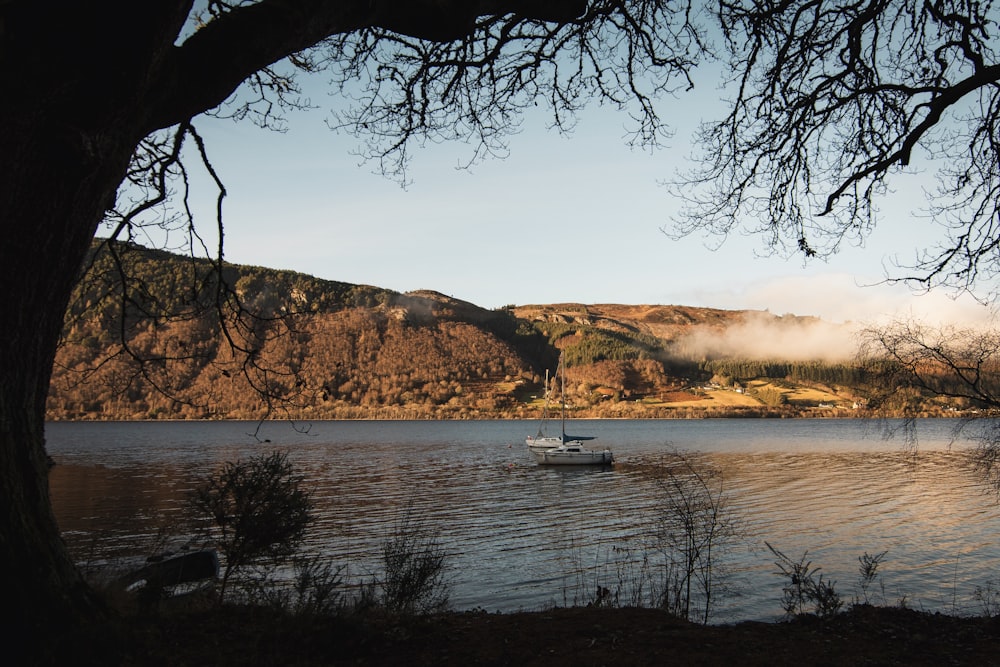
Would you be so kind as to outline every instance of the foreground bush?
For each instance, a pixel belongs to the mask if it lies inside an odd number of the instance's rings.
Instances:
[[[195,491],[191,499],[192,508],[210,522],[204,527],[211,540],[225,558],[219,596],[220,601],[224,599],[230,578],[248,566],[272,566],[284,562],[296,553],[313,518],[311,501],[301,476],[296,475],[286,453],[275,452],[252,457],[245,461],[229,462]]]

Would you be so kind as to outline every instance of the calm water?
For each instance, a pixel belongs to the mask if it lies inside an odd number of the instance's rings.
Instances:
[[[308,480],[319,515],[307,548],[348,566],[352,577],[368,577],[377,571],[380,548],[407,511],[431,528],[450,557],[453,607],[508,611],[585,602],[596,584],[611,588],[634,577],[636,559],[645,553],[661,502],[653,474],[676,448],[720,471],[732,514],[744,520],[746,537],[719,556],[730,588],[716,621],[779,618],[781,585],[765,540],[796,560],[806,552],[848,602],[857,592],[858,556],[888,551],[881,569],[887,603],[952,613],[979,613],[973,591],[1000,578],[1000,510],[995,497],[963,463],[968,442],[952,442],[952,420],[920,421],[916,454],[899,439],[883,440],[879,425],[855,420],[639,420],[574,422],[574,431],[598,436],[597,444],[613,448],[618,464],[612,469],[539,467],[527,453],[522,441],[537,425],[521,421],[451,422],[316,422],[303,434],[286,423],[266,423],[256,441],[253,422],[52,423],[47,426],[48,450],[58,464],[50,475],[54,507],[67,541],[83,561],[93,564],[147,553],[161,526],[182,519],[185,497],[201,478],[225,462],[282,447]]]

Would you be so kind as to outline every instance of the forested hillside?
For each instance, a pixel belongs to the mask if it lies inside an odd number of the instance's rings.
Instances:
[[[507,307],[492,311],[430,291],[402,294],[380,288],[322,280],[293,272],[226,264],[217,272],[210,262],[119,243],[109,248],[95,243],[95,257],[75,292],[51,384],[48,409],[49,419],[362,418],[446,418],[537,417],[543,405],[545,372],[554,373],[561,353],[566,365],[566,401],[576,415],[605,417],[745,415],[852,414],[863,405],[863,374],[844,356],[828,359],[829,337],[816,351],[794,350],[790,342],[831,335],[831,327],[812,318],[688,307],[563,304]],[[766,357],[754,346],[765,340],[776,341],[790,358]],[[558,387],[552,382],[552,400],[558,400]]]

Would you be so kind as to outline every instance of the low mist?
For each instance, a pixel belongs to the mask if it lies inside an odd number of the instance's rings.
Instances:
[[[724,330],[700,327],[694,329],[687,335],[675,341],[673,348],[677,355],[695,360],[724,357],[750,359],[799,361],[818,360],[832,363],[849,361],[855,357],[858,346],[856,334],[857,326],[852,324],[834,324],[819,319],[789,316],[779,317],[764,312],[748,314],[744,322],[733,325]]]

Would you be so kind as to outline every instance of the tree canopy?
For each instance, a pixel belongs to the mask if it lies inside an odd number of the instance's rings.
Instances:
[[[61,541],[49,499],[44,438],[45,401],[67,305],[100,225],[108,225],[111,239],[133,241],[148,224],[167,230],[169,249],[183,248],[214,258],[217,274],[223,274],[223,179],[213,170],[209,152],[197,130],[197,116],[209,112],[280,128],[284,110],[301,105],[294,78],[297,71],[325,71],[341,96],[335,126],[358,134],[386,173],[402,176],[411,148],[421,141],[460,138],[474,146],[471,160],[504,151],[504,136],[517,127],[518,113],[535,102],[548,104],[556,127],[568,129],[579,106],[596,100],[631,112],[635,141],[656,143],[662,127],[652,100],[666,91],[685,87],[702,46],[688,4],[644,0],[553,0],[544,4],[522,0],[236,0],[104,0],[100,3],[13,1],[0,3],[0,77],[6,98],[0,112],[0,217],[6,224],[5,242],[0,248],[0,310],[9,326],[0,346],[0,568],[14,575],[5,599],[30,637],[40,636],[36,628],[98,615],[100,605],[82,581]],[[189,209],[190,181],[184,146],[190,144],[218,185],[217,246],[208,248]],[[246,356],[252,377],[256,347],[238,342],[255,329],[233,290],[216,281],[220,323],[231,323],[235,350]],[[122,308],[146,305],[141,284],[130,283],[128,264],[109,246],[111,265],[126,286],[120,291]]]
[[[812,256],[832,254],[843,241],[861,242],[877,223],[879,198],[892,189],[894,176],[917,169],[936,170],[937,188],[927,192],[925,215],[941,226],[940,243],[895,267],[892,276],[926,287],[942,286],[973,291],[987,301],[998,296],[994,280],[1000,271],[1000,151],[996,141],[1000,119],[1000,62],[997,51],[1000,14],[991,0],[839,0],[816,2],[809,0],[721,0],[716,10],[729,71],[724,117],[702,125],[699,160],[678,191],[689,203],[678,227],[681,234],[705,229],[725,235],[739,228],[762,234],[773,249]]]
[[[110,217],[116,237],[148,223],[186,231],[194,224],[188,210],[167,218],[159,214],[167,198],[187,200],[187,166],[180,160],[183,143],[192,138],[210,170],[209,153],[197,132],[194,117],[200,113],[251,121],[268,128],[283,129],[287,111],[310,104],[301,98],[296,75],[323,71],[337,95],[329,125],[360,138],[362,157],[375,163],[384,174],[404,181],[414,147],[424,142],[459,140],[470,146],[469,163],[506,154],[506,139],[519,128],[523,111],[547,104],[553,127],[563,132],[573,127],[575,113],[592,101],[615,106],[631,115],[630,142],[657,146],[666,131],[655,102],[661,95],[692,86],[691,73],[703,54],[702,36],[693,18],[691,3],[562,0],[550,2],[356,2],[354,10],[332,9],[324,2],[287,3],[266,1],[211,2],[178,32],[176,49],[182,63],[213,63],[209,69],[165,74],[182,85],[192,76],[197,100],[163,109],[133,155],[126,193]],[[285,35],[283,24],[301,26],[301,34]],[[247,42],[274,42],[273,47],[248,48]],[[224,59],[241,63],[218,67]]]

